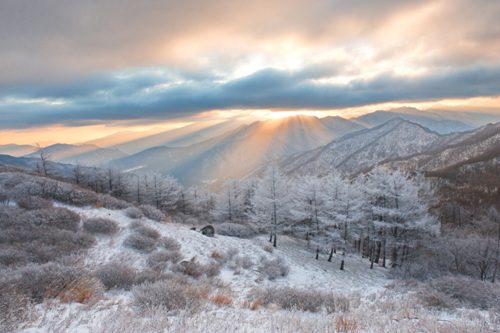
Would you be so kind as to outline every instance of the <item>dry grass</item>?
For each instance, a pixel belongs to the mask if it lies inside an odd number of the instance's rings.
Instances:
[[[335,320],[335,324],[336,332],[341,333],[354,333],[358,332],[358,325],[355,319],[350,319],[347,317],[343,315],[338,315]]]
[[[222,294],[217,294],[211,297],[211,301],[215,304],[221,306],[227,306],[232,304],[232,299],[230,295]]]
[[[85,277],[71,282],[61,291],[57,297],[64,303],[69,303],[74,302],[84,304],[91,303],[96,301],[101,298],[104,292],[104,287],[98,279],[94,277]]]

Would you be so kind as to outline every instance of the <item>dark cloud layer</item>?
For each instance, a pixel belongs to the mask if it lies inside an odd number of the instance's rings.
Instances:
[[[70,87],[53,87],[43,92],[52,99],[67,99],[67,103],[62,105],[18,104],[14,107],[7,105],[0,107],[3,120],[1,126],[5,128],[24,127],[55,123],[70,125],[94,124],[105,121],[143,119],[166,119],[190,115],[207,110],[220,109],[334,109],[393,101],[417,101],[452,98],[500,95],[500,66],[474,66],[457,70],[449,70],[416,78],[412,78],[383,74],[367,80],[354,80],[347,84],[318,84],[310,79],[318,76],[310,74],[309,70],[292,72],[269,69],[259,71],[251,75],[224,83],[216,83],[212,81],[184,81],[172,84],[168,79],[162,82],[157,75],[146,79],[144,74],[117,79],[90,78],[80,82],[81,88],[76,84]],[[88,88],[93,86],[98,87],[95,91]],[[45,96],[38,91],[36,97]]]

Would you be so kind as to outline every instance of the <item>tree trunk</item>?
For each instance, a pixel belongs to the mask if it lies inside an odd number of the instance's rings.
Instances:
[[[386,239],[384,234],[383,243],[383,254],[382,267],[386,268]]]
[[[392,248],[391,265],[393,268],[397,266],[398,253],[398,249],[397,246],[395,246]]]
[[[370,265],[370,269],[373,269],[374,259],[374,249],[373,245],[371,246],[370,247],[370,261],[371,261]]]
[[[494,269],[492,278],[491,282],[494,283],[495,283],[497,273],[498,269],[499,258],[500,254],[500,225],[499,223],[498,234],[497,244],[496,251],[496,255]],[[500,221],[498,221],[499,222],[500,224]]]
[[[277,247],[277,236],[275,232],[274,236],[273,247]]]
[[[334,251],[334,247],[332,247],[328,260],[328,262],[331,262],[332,260],[333,255]]]
[[[318,260],[319,258],[319,251],[320,253],[319,248],[318,246],[316,249],[316,258],[314,259]]]
[[[342,259],[341,262],[340,270],[344,270],[344,259]]]
[[[378,265],[381,253],[381,242],[379,241],[376,242],[377,246],[376,254],[375,259],[375,263],[377,263]]]

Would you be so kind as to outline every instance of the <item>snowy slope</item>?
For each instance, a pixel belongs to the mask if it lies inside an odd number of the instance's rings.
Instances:
[[[317,173],[322,174],[334,169],[347,174],[353,174],[365,170],[382,161],[408,156],[428,150],[442,137],[417,124],[396,118],[374,128],[356,132],[334,141],[323,147],[294,157],[282,163],[285,170],[290,173],[296,172],[301,173]]]
[[[480,160],[489,160],[500,156],[500,123],[489,124],[476,130],[465,133],[451,135],[444,137],[430,151],[387,163],[394,167],[398,167],[409,170],[434,171],[464,164],[476,162]]]
[[[319,261],[313,260],[313,253],[297,242],[281,236],[279,247],[272,253],[263,250],[266,239],[240,239],[217,235],[213,238],[206,237],[184,225],[171,223],[163,224],[142,218],[144,223],[160,232],[162,236],[175,237],[182,245],[181,251],[185,259],[195,256],[201,261],[209,260],[208,256],[215,250],[221,253],[234,249],[242,255],[250,256],[256,264],[264,257],[282,257],[290,267],[289,275],[272,281],[263,278],[256,269],[247,269],[236,272],[227,268],[223,269],[216,284],[232,295],[232,305],[222,306],[208,303],[199,311],[166,311],[160,308],[151,308],[146,313],[134,308],[131,291],[109,290],[93,304],[63,303],[55,300],[37,305],[33,310],[29,322],[19,331],[26,333],[71,332],[84,333],[177,332],[223,333],[236,332],[258,333],[265,332],[340,332],[345,321],[355,323],[355,330],[344,331],[365,333],[426,331],[430,332],[447,331],[451,328],[460,328],[472,332],[494,332],[494,318],[485,312],[461,310],[451,313],[425,310],[416,304],[410,295],[399,294],[388,285],[390,281],[386,276],[386,270],[376,266],[371,270],[366,259],[347,256],[345,272],[338,270],[340,255],[336,255],[332,263],[327,262],[324,257]],[[334,292],[349,297],[352,308],[346,312],[339,310],[330,314],[323,312],[315,313],[280,309],[272,305],[251,311],[245,301],[245,297],[254,288],[276,287],[289,286],[295,288],[320,291],[324,293]],[[84,265],[90,268],[112,261],[123,261],[139,269],[144,268],[146,255],[124,247],[121,243],[129,233],[128,226],[133,220],[125,216],[124,212],[99,208],[78,208],[63,205],[84,217],[101,217],[113,219],[119,223],[120,231],[112,237],[105,236],[98,238],[97,243],[86,255]]]
[[[184,259],[188,260],[195,256],[202,262],[211,261],[210,256],[214,250],[223,253],[231,249],[236,249],[240,255],[251,257],[254,263],[258,263],[262,256],[271,258],[280,257],[290,266],[290,272],[287,277],[271,282],[263,278],[258,271],[247,271],[243,274],[233,275],[232,271],[227,269],[221,273],[223,281],[231,284],[232,288],[237,294],[241,294],[253,287],[271,285],[300,287],[310,289],[340,291],[346,288],[363,293],[368,293],[381,290],[387,281],[385,277],[385,269],[377,267],[372,270],[368,269],[369,263],[356,256],[348,256],[345,272],[339,270],[341,255],[336,253],[332,262],[328,262],[323,258],[319,261],[314,260],[314,251],[308,251],[305,246],[297,241],[284,236],[280,238],[280,246],[271,254],[263,249],[267,244],[265,237],[254,239],[242,239],[233,237],[217,235],[213,238],[207,237],[196,231],[190,230],[191,226],[173,223],[159,223],[143,218],[143,222],[156,230],[163,236],[173,237],[181,243]],[[89,251],[85,258],[85,264],[89,267],[93,267],[97,264],[102,264],[118,259],[140,269],[146,269],[145,259],[147,255],[142,254],[132,249],[122,246],[123,241],[129,234],[128,225],[135,220],[126,216],[123,211],[100,208],[80,208],[63,205],[79,214],[83,219],[93,217],[109,218],[119,223],[120,231],[111,237],[103,236],[98,239],[98,244]]]

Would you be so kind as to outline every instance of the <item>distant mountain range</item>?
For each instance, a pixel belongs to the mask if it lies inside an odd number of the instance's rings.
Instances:
[[[261,169],[271,161],[278,161],[287,173],[325,173],[333,168],[344,173],[353,174],[364,171],[379,163],[390,163],[410,169],[434,170],[449,166],[451,162],[476,156],[475,152],[489,153],[471,141],[495,147],[496,141],[490,136],[487,143],[480,139],[494,132],[497,125],[484,125],[491,120],[500,121],[500,115],[466,112],[455,112],[439,110],[423,111],[412,108],[399,108],[386,111],[377,111],[355,118],[298,116],[247,123],[242,121],[200,122],[169,131],[137,132],[120,132],[82,144],[56,144],[43,148],[53,162],[90,166],[113,167],[126,171],[153,172],[172,175],[185,184],[214,183],[229,178],[239,178]],[[39,156],[38,148],[32,145],[0,145],[0,154],[35,158]]]
[[[88,144],[77,145],[63,144],[55,144],[44,148],[43,147],[43,152],[48,155],[51,160],[63,163],[78,164],[89,166],[106,166],[109,161],[125,156],[126,154],[116,149],[102,148]],[[25,156],[27,157],[39,157],[39,152],[36,151]]]
[[[211,139],[185,147],[170,147],[164,146],[154,147],[136,154],[113,161],[112,165],[122,169],[148,171],[171,174],[187,184],[194,183],[241,177],[247,174],[264,163],[318,147],[345,133],[363,128],[359,124],[343,119],[327,118],[324,124],[320,118],[305,116],[296,116],[287,118],[255,122],[249,125],[243,125],[236,129]]]

